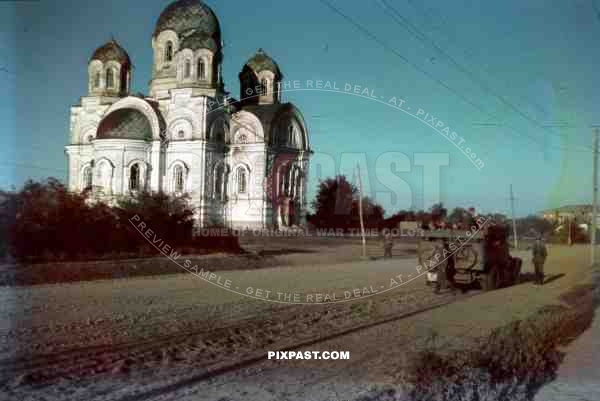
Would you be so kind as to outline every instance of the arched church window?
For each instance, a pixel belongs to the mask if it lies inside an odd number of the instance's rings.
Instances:
[[[184,138],[185,134],[186,133],[182,130],[181,129],[178,133],[178,137],[181,139]]]
[[[174,188],[176,193],[182,193],[184,190],[184,171],[182,166],[180,165],[176,165],[173,170],[173,172]]]
[[[214,198],[219,199],[223,198],[222,197],[223,184],[224,174],[224,170],[223,165],[220,165],[216,167],[215,172],[214,183],[213,194]]]
[[[129,186],[130,191],[138,191],[140,188],[140,169],[138,164],[134,164],[130,169]]]
[[[94,75],[94,86],[95,88],[99,88],[100,86],[101,76],[100,72],[96,72]]]
[[[292,147],[294,146],[294,126],[291,124],[288,128],[288,136],[287,141],[289,146]]]
[[[237,193],[246,193],[247,187],[247,178],[246,171],[243,167],[239,167],[237,170],[236,177],[238,189]]]
[[[286,195],[284,196],[289,196],[290,194],[291,174],[291,168],[285,173],[283,183],[283,190],[282,192]]]
[[[268,80],[264,78],[261,81],[260,87],[261,89],[261,95],[266,95],[268,92]]]
[[[110,88],[114,87],[114,75],[113,70],[109,68],[106,72],[106,85],[109,89]]]
[[[83,190],[87,190],[92,188],[92,170],[91,166],[88,166],[84,169],[83,174]]]
[[[198,61],[197,70],[197,75],[199,80],[205,80],[206,78],[206,67],[203,59],[199,59]]]
[[[191,62],[188,60],[186,60],[184,66],[184,78],[189,78],[191,75]]]
[[[112,184],[112,168],[110,164],[105,161],[101,161],[95,169],[96,177],[95,183],[99,187],[99,191],[103,193],[107,194],[111,192]]]
[[[173,44],[170,40],[166,43],[164,59],[167,63],[168,62],[172,61],[173,57]]]

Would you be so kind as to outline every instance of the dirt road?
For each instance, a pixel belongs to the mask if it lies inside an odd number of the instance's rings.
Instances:
[[[265,361],[266,352],[342,331],[346,328],[395,314],[409,313],[454,297],[448,293],[436,297],[420,278],[385,292],[392,276],[416,274],[413,258],[326,265],[320,264],[275,268],[249,272],[224,272],[222,277],[249,288],[303,294],[343,294],[347,290],[359,289],[380,290],[378,294],[352,302],[324,305],[301,305],[279,304],[246,298],[224,290],[191,275],[179,275],[0,290],[2,310],[0,373],[5,394],[15,399],[124,400],[148,399],[241,400],[316,400],[351,399],[374,383],[394,383],[408,353],[422,347],[433,332],[438,334],[436,341],[459,347],[514,319],[526,316],[539,307],[556,301],[558,295],[588,274],[583,262],[587,254],[576,247],[552,254],[547,273],[554,279],[542,289],[528,283],[462,300],[453,304],[307,346],[308,351],[350,351],[350,361]],[[253,356],[264,360],[206,381],[206,372]],[[525,258],[524,273],[532,270]]]

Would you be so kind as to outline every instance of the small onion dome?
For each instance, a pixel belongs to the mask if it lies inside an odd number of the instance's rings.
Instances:
[[[169,30],[175,31],[180,36],[193,31],[204,33],[214,38],[219,44],[221,35],[220,27],[218,19],[212,9],[205,4],[200,0],[177,0],[166,7],[159,17],[155,29],[153,36],[157,37],[162,31]]]
[[[127,52],[113,39],[97,49],[93,54],[90,60],[97,60],[101,61],[105,63],[109,61],[115,61],[123,66],[127,67],[131,66],[131,61],[129,56]]]
[[[256,74],[260,73],[262,71],[266,70],[270,71],[274,73],[277,80],[281,79],[282,75],[280,70],[276,62],[269,56],[265,53],[263,49],[258,49],[255,55],[248,60],[243,69],[243,71],[249,69]]]
[[[205,33],[200,32],[196,32],[191,35],[184,38],[181,43],[180,49],[190,49],[194,51],[200,49],[208,49],[215,53],[218,51],[218,45],[212,37]]]
[[[96,139],[119,139],[152,140],[152,129],[150,123],[145,115],[141,111],[130,108],[118,109],[110,113],[102,119],[97,130]]]

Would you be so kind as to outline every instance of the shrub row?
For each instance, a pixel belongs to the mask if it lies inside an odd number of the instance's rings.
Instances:
[[[585,286],[574,289],[563,298],[567,305],[556,305],[543,308],[534,316],[522,321],[516,321],[493,331],[486,341],[469,352],[455,352],[445,355],[430,349],[418,354],[412,362],[404,381],[410,384],[409,399],[416,401],[435,400],[443,401],[460,400],[496,400],[500,399],[521,400],[531,400],[542,385],[553,379],[556,371],[564,355],[558,348],[567,344],[588,328],[592,321],[599,300],[593,286]]]
[[[89,260],[118,257],[148,256],[160,253],[140,233],[129,220],[137,215],[158,237],[171,247],[194,253],[205,253],[209,251],[239,251],[238,239],[230,234],[205,236],[197,238],[193,236],[193,214],[185,197],[171,197],[162,193],[154,194],[143,193],[118,200],[113,206],[98,202],[92,202],[87,193],[78,194],[70,192],[58,180],[50,178],[43,182],[28,181],[18,192],[0,193],[0,251],[4,257],[10,256],[20,262],[29,262],[67,260]]]

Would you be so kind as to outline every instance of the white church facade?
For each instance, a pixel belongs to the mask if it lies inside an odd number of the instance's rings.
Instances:
[[[306,189],[310,151],[308,130],[301,113],[293,104],[282,102],[280,88],[282,74],[277,64],[261,49],[243,66],[239,75],[241,92],[239,100],[228,98],[222,75],[222,42],[219,22],[213,11],[200,0],[177,0],[161,13],[152,37],[154,56],[149,95],[131,95],[132,64],[128,54],[114,39],[94,51],[88,66],[88,93],[79,104],[71,108],[70,143],[65,147],[68,163],[68,185],[71,191],[91,191],[92,198],[110,203],[123,196],[130,196],[140,191],[161,192],[173,195],[187,195],[198,227],[223,226],[238,228],[279,228],[304,224],[306,211]]]

